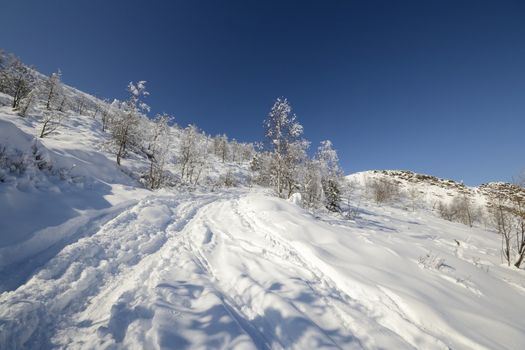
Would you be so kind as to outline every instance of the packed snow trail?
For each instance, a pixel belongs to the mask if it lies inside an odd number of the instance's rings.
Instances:
[[[316,349],[320,348],[367,349],[394,348],[456,349],[483,348],[518,349],[525,341],[525,329],[520,321],[523,314],[522,293],[460,258],[454,257],[447,238],[440,238],[442,220],[426,218],[428,226],[420,226],[400,211],[377,209],[373,214],[374,218],[362,223],[322,222],[295,205],[257,192],[233,191],[228,193],[161,195],[150,196],[129,207],[91,233],[67,245],[17,290],[0,294],[0,348],[150,349],[213,348],[257,349]],[[433,271],[421,268],[416,258],[428,250],[426,244],[432,244],[447,255],[449,269]],[[464,270],[471,278],[462,280],[458,272]]]

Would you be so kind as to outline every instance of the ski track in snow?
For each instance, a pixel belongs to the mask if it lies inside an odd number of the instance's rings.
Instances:
[[[343,349],[378,348],[451,349],[455,343],[460,348],[485,348],[481,344],[445,325],[431,329],[397,291],[385,284],[364,283],[366,276],[351,278],[345,272],[330,237],[322,238],[328,229],[336,227],[339,235],[353,233],[355,240],[362,239],[370,249],[380,249],[396,260],[403,259],[397,250],[372,244],[369,231],[359,230],[359,223],[351,231],[342,224],[322,222],[289,203],[280,204],[278,199],[238,191],[227,194],[174,195],[150,196],[98,223],[96,231],[75,236],[25,283],[15,290],[0,295],[0,349],[24,348],[127,349],[181,348],[298,349],[330,348]],[[452,272],[442,271],[425,271],[458,286],[460,281]],[[309,241],[301,222],[307,222],[321,237],[315,241]],[[398,240],[377,222],[377,227],[386,243]],[[464,281],[462,287],[472,291],[473,297],[479,297],[474,282]],[[417,262],[409,261],[410,266],[417,270]],[[421,233],[412,239],[416,242],[425,234]],[[437,241],[437,237],[428,236],[428,240]],[[386,216],[381,222],[391,222]],[[304,241],[296,237],[304,234]]]

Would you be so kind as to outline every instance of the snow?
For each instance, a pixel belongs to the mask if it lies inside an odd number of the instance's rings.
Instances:
[[[414,188],[424,193],[421,204],[413,208],[406,198],[390,204],[376,204],[367,197],[364,186],[373,173],[359,173],[348,178],[354,183],[350,203],[356,214],[352,220],[325,212],[311,213],[301,208],[298,194],[288,201],[273,197],[267,189],[244,187],[211,191],[202,188],[192,192],[170,189],[149,192],[115,165],[114,158],[101,147],[107,139],[94,118],[73,115],[53,137],[35,141],[37,125],[0,108],[0,143],[30,156],[34,145],[52,167],[39,170],[32,155],[25,173],[6,171],[0,190],[0,348],[149,349],[289,349],[343,348],[348,349],[521,349],[525,343],[524,305],[525,286],[524,271],[501,265],[499,236],[480,224],[472,228],[440,219],[431,208],[437,200],[447,200],[454,192],[436,185],[403,183],[404,189]],[[212,162],[210,174],[232,170],[246,175],[242,166]],[[139,160],[124,161],[124,169],[132,169]],[[480,205],[484,198],[472,188]]]
[[[525,340],[525,331],[522,321],[523,273],[500,266],[494,233],[444,221],[426,212],[407,212],[401,209],[370,206],[363,209],[367,213],[355,222],[318,219],[295,205],[254,190],[238,190],[212,194],[175,194],[167,192],[146,197],[133,205],[116,209],[119,213],[99,224],[95,231],[65,246],[26,282],[13,291],[3,293],[0,298],[1,338],[2,349],[45,344],[51,347],[90,348],[268,348],[394,348],[459,349],[478,348],[518,349]],[[417,260],[429,252],[444,259],[441,266],[424,266]],[[455,239],[461,242],[462,254],[457,253]],[[480,267],[474,258],[480,258],[489,270]]]

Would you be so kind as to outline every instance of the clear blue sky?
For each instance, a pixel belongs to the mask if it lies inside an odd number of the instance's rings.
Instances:
[[[182,126],[193,122],[210,134],[224,133],[243,141],[262,140],[262,122],[276,97],[288,97],[314,148],[322,139],[331,139],[339,151],[342,165],[346,172],[374,169],[408,169],[476,184],[494,180],[509,180],[525,167],[525,1],[494,0],[334,1],[206,1],[0,0],[0,47],[19,56],[46,74],[61,68],[66,83],[103,97],[123,98],[128,81],[147,80],[151,95],[147,101],[155,112],[170,112]]]

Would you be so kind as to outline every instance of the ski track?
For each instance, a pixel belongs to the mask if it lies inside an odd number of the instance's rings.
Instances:
[[[328,253],[320,246],[308,247],[283,237],[287,227],[249,206],[250,197],[238,192],[231,194],[210,194],[148,197],[99,224],[97,231],[66,245],[24,284],[17,289],[0,295],[0,349],[34,348],[116,349],[193,348],[286,349],[324,348],[345,349],[404,348],[451,349],[413,316],[410,309],[396,292],[384,286],[364,286],[343,276],[318,256]],[[386,247],[393,256],[399,258],[397,253]]]

